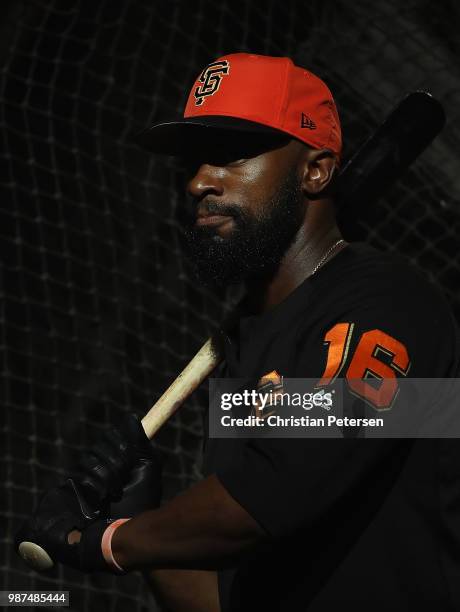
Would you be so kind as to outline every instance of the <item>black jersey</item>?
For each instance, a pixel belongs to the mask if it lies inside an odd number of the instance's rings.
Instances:
[[[219,572],[219,588],[222,611],[263,610],[329,612],[337,607],[356,612],[396,612],[419,609],[453,610],[460,609],[460,445],[457,440],[417,439],[305,439],[265,438],[261,439],[209,439],[205,456],[205,473],[215,473],[224,487],[270,535],[268,544],[240,562],[237,567]],[[259,316],[243,317],[226,350],[225,377],[259,379],[271,372],[287,377],[323,379],[361,375],[366,367],[395,372],[395,377],[436,378],[457,376],[459,364],[459,344],[456,325],[447,304],[432,286],[399,258],[379,252],[362,243],[347,246],[316,274],[307,279],[280,304]]]

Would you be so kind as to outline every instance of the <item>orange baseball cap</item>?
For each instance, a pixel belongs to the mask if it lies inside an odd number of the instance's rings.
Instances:
[[[218,58],[203,69],[191,89],[182,119],[155,124],[138,134],[135,140],[143,147],[153,152],[176,155],[180,155],[184,148],[203,138],[203,129],[208,128],[272,134],[287,134],[317,149],[327,148],[339,158],[342,147],[340,122],[336,106],[330,90],[322,80],[306,69],[296,66],[290,58],[240,53],[235,53]]]

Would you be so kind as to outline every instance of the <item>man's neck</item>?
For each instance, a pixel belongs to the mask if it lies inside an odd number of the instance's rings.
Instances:
[[[336,224],[333,216],[324,215],[320,209],[315,207],[310,209],[303,224],[276,271],[271,277],[254,282],[248,288],[248,294],[251,310],[255,313],[265,312],[280,303],[306,279],[313,273],[319,264],[323,265],[343,248],[340,244],[330,252],[329,256],[324,258],[328,252],[341,238],[340,231]]]

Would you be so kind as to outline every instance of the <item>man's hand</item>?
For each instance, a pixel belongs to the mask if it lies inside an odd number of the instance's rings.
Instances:
[[[114,519],[134,516],[144,511],[158,507],[161,495],[161,464],[156,452],[145,435],[141,424],[135,415],[130,414],[123,419],[120,429],[112,429],[96,444],[79,464],[75,478],[69,478],[64,484],[49,491],[42,496],[33,517],[24,524],[16,537],[16,550],[22,541],[34,542],[46,550],[53,560],[86,572],[93,571],[112,571],[105,562],[101,549],[101,539],[106,528]]]
[[[121,420],[117,428],[112,427],[105,431],[102,437],[85,453],[76,469],[75,480],[84,488],[86,498],[95,506],[99,508],[106,502],[114,503],[120,501],[123,492],[124,501],[123,512],[127,512],[127,491],[126,486],[129,480],[130,489],[137,487],[137,480],[149,480],[152,491],[149,497],[149,505],[155,502],[158,506],[161,493],[161,467],[159,459],[145,433],[139,418],[133,413],[127,413]],[[137,470],[137,478],[133,479],[132,470],[135,466]],[[148,485],[142,485],[143,490],[147,493]],[[129,497],[139,497],[130,493]]]
[[[77,569],[83,569],[81,556],[82,550],[79,546],[69,544],[68,535],[73,531],[89,533],[87,528],[91,527],[93,533],[95,525],[106,525],[106,521],[90,518],[86,513],[87,503],[77,485],[70,479],[61,485],[44,493],[32,518],[25,522],[17,534],[15,540],[15,545],[17,552],[22,542],[32,542],[42,547],[49,554],[53,561],[57,561]],[[92,562],[93,566],[84,568],[86,572],[104,566],[102,552],[99,559],[96,554]]]

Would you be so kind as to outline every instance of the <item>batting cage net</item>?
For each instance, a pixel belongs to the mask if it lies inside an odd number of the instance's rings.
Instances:
[[[390,187],[383,198],[345,221],[345,233],[406,256],[442,289],[459,317],[460,177],[455,170],[460,142],[460,89],[458,21],[459,9],[454,0],[433,3],[428,0],[375,2],[371,0],[297,1],[123,0],[71,0],[4,1],[0,10],[1,114],[1,278],[0,327],[2,348],[1,409],[1,589],[70,590],[72,610],[148,610],[157,609],[140,575],[91,577],[60,567],[41,575],[31,571],[14,555],[12,534],[34,506],[40,491],[54,484],[108,422],[115,423],[122,412],[133,410],[142,416],[212,332],[232,300],[201,289],[193,279],[183,248],[184,195],[181,169],[170,159],[150,156],[131,143],[130,136],[152,120],[180,113],[190,86],[201,68],[221,54],[242,51],[289,56],[326,79],[339,103],[347,158],[409,90],[430,89],[444,103],[449,121],[443,133],[397,184]],[[157,441],[164,460],[166,499],[200,476],[203,411],[208,399],[205,384],[158,434]]]

